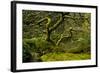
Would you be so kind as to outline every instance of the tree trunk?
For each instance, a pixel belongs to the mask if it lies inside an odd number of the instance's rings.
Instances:
[[[45,18],[40,20],[38,23],[40,23],[45,20],[47,20],[46,29],[46,41],[51,42],[53,44],[55,44],[51,39],[50,37],[52,32],[57,28],[58,28],[61,23],[63,22],[64,18],[64,14],[62,12],[59,17],[59,19],[54,25],[50,27],[51,21],[52,20],[48,17]]]

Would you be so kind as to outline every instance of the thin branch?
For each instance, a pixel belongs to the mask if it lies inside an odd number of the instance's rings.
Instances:
[[[37,22],[37,24],[39,24],[44,21],[47,20],[49,22],[46,23],[46,27],[48,27],[51,22],[51,19],[48,17],[46,17]]]
[[[61,16],[60,14],[60,19],[54,24],[55,25],[51,27],[50,30],[51,32],[57,28],[63,20],[62,14]]]

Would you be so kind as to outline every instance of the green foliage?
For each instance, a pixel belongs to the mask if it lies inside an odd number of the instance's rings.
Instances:
[[[83,60],[90,59],[91,58],[90,54],[83,53],[79,54],[67,53],[51,53],[41,56],[41,58],[42,60],[47,62],[48,61],[66,61],[69,60],[67,61],[72,60]]]
[[[57,53],[61,52],[65,52],[65,49],[63,47],[59,46],[52,46],[50,49],[51,51]]]
[[[40,37],[36,38],[28,39],[24,39],[23,42],[23,55],[25,56],[23,56],[25,60],[24,59],[24,62],[27,58],[26,54],[27,56],[27,52],[30,56],[27,57],[31,57],[32,61],[35,61],[35,59],[38,60],[40,56],[46,53],[47,51],[48,53],[51,46],[52,46],[51,43],[50,43],[46,41],[44,41],[46,40]]]
[[[32,62],[49,61],[55,61],[72,60],[79,60],[90,59],[91,53],[91,34],[90,30],[91,31],[90,27],[91,23],[90,22],[91,14],[89,13],[83,13],[65,12],[59,12],[41,11],[23,10],[23,44],[23,62]],[[58,41],[58,46],[57,44]]]
[[[67,52],[75,53],[79,53],[83,52],[86,53],[90,53],[90,44],[88,40],[81,38],[79,38],[74,44],[72,47],[73,48],[68,49]]]
[[[27,41],[23,41],[23,62],[30,62],[32,60],[32,56],[30,52],[30,46],[25,42]]]

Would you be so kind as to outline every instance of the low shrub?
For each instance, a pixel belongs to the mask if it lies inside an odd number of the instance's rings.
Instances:
[[[52,45],[52,44],[46,41],[44,41],[46,40],[40,37],[36,37],[38,38],[26,39],[24,39],[23,42],[23,60],[26,61],[27,61],[27,57],[32,59],[34,61],[38,60],[41,55],[42,57],[42,55],[47,53],[50,52],[49,50]],[[30,59],[30,61],[31,61],[31,60]]]
[[[89,52],[90,54],[90,49],[91,49],[90,45],[89,40],[83,38],[79,38],[72,46],[72,48],[68,49],[67,48],[67,52],[74,53],[85,53]]]

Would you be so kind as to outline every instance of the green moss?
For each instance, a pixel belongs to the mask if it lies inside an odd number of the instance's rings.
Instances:
[[[86,60],[91,58],[90,54],[84,53],[79,54],[67,53],[51,53],[41,56],[41,59],[44,61],[62,61],[75,60]]]

